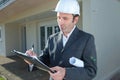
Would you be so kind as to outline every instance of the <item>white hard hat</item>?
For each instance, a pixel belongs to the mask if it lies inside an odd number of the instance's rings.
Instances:
[[[68,13],[72,14],[76,14],[80,15],[80,9],[79,4],[77,0],[59,0],[59,1],[54,11],[59,12]]]

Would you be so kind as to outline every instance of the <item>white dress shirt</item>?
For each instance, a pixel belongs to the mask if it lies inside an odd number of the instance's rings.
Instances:
[[[76,26],[76,24],[73,29],[72,29],[70,33],[67,34],[67,38],[63,33],[63,48],[65,46],[70,36],[74,30]]]

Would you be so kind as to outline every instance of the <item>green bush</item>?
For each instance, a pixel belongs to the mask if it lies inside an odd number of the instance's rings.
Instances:
[[[0,76],[0,80],[6,80],[4,77]]]

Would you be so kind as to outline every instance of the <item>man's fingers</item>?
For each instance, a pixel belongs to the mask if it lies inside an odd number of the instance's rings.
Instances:
[[[28,61],[24,59],[24,61],[28,64],[33,64]]]

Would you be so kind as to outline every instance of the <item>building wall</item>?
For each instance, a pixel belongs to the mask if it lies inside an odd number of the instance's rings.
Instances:
[[[5,29],[4,25],[0,25],[1,30],[1,34],[0,45],[0,55],[2,56],[6,56],[5,51],[6,53],[5,48]]]
[[[12,56],[13,54],[12,55],[11,50],[16,49],[16,50],[20,50],[21,52],[22,48],[20,47],[23,47],[22,43],[21,39],[22,40],[21,30],[22,25],[20,28],[20,26],[21,25],[24,24],[26,24],[26,21],[28,24],[29,17],[27,20],[27,16],[28,17],[39,14],[45,12],[49,10],[52,10],[54,6],[55,6],[57,1],[56,0],[54,1],[50,2],[52,3],[47,3],[43,5],[40,5],[32,9],[28,9],[27,11],[22,12],[18,15],[13,16],[12,18],[8,19],[4,22],[3,21],[4,26],[2,26],[2,36],[3,38],[1,42],[0,40],[0,55],[7,56]],[[30,47],[27,43],[27,48],[31,47],[31,45]],[[27,26],[27,31],[29,27],[30,26]],[[22,23],[20,22],[18,21],[23,21]],[[28,41],[30,42],[29,39]],[[2,24],[1,22],[0,24]],[[18,25],[20,24],[19,23],[21,24],[20,25]],[[35,25],[37,25],[36,23]],[[27,34],[28,36],[28,33]]]
[[[35,29],[35,28],[38,24],[39,23],[35,23],[38,21],[38,19],[36,20],[31,21],[31,19],[33,19],[37,17],[36,15],[40,14],[40,15],[44,13],[47,14],[44,12],[50,11],[54,9],[57,2],[56,0],[53,1],[49,3],[44,2],[46,3],[41,5],[40,5],[32,9],[29,9],[23,12],[22,12],[18,15],[13,16],[13,17],[8,19],[4,22],[5,28],[5,36],[3,36],[7,39],[4,40],[5,42],[4,46],[6,47],[4,48],[6,52],[1,51],[2,53],[8,56],[12,55],[10,54],[12,53],[9,53],[11,49],[15,48],[19,50],[21,50],[21,47],[24,45],[21,45],[22,43],[23,42],[19,40],[23,37],[20,36],[22,36],[20,30],[21,30],[19,26],[19,23],[23,24],[25,24],[27,23],[26,31],[27,30],[29,31],[30,27],[33,27]],[[30,43],[29,37],[31,39],[28,33],[30,32],[26,32],[27,34],[26,33],[27,37],[26,35],[27,39],[27,43],[26,45],[27,47],[25,48],[29,49],[31,46],[29,45],[32,45],[28,43]],[[81,29],[82,29],[82,23],[81,25],[82,21],[82,17],[80,17],[80,21],[79,24],[78,24]],[[34,36],[34,40],[35,38],[34,42],[38,41],[37,40],[37,37]],[[13,38],[16,37],[17,37],[17,41],[14,42]],[[33,35],[36,35],[37,33],[35,33],[35,31],[36,30],[32,31],[36,34],[31,34]],[[34,25],[28,23],[32,23],[30,22],[35,22],[34,24]],[[51,18],[52,20],[53,15],[52,17],[50,16],[49,15],[49,19]],[[43,16],[45,17],[47,15],[43,15],[40,17],[44,17]],[[43,20],[41,20],[41,18],[39,20],[41,21],[45,21]],[[37,49],[38,48],[37,46],[39,45],[36,45]],[[57,15],[53,16],[56,17],[56,16]],[[33,16],[32,17],[32,18],[29,17]],[[1,49],[3,50],[2,47]],[[35,51],[37,51],[36,49]],[[82,5],[81,6],[82,8]],[[82,9],[81,10],[82,12]],[[81,14],[82,16],[82,13]],[[21,22],[22,20],[22,23]],[[20,32],[17,32],[18,31]]]
[[[38,50],[37,45],[37,32],[38,34],[36,27],[37,24],[34,22],[32,23],[30,23],[26,24],[26,46],[27,50],[32,48],[32,45],[34,45],[34,51],[37,52],[37,48]]]
[[[9,23],[11,24],[6,24],[5,27],[5,42],[6,46],[5,44],[6,48],[5,47],[6,51],[6,56],[10,56],[15,54],[11,53],[11,51],[15,49],[18,50],[20,50],[20,36],[19,25],[14,23]]]
[[[119,36],[120,32],[120,1],[118,0],[83,0],[83,30],[88,31],[86,32],[92,33],[95,37],[97,51],[98,65],[98,73],[96,78],[94,79],[97,80],[104,80],[109,79],[110,75],[114,74],[119,68],[120,70],[120,63],[119,65],[120,57],[119,59],[120,55],[120,34]]]

